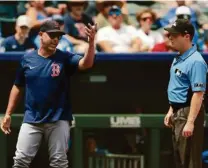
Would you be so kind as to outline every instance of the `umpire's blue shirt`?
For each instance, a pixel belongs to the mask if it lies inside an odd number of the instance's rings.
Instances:
[[[196,46],[194,46],[191,48],[182,55],[175,58],[174,58],[170,71],[170,79],[168,89],[168,97],[170,104],[177,103],[187,103],[188,99],[189,99],[188,94],[189,91],[195,92],[200,91],[205,91],[206,89],[206,81],[207,69],[207,65],[200,53],[197,51]]]

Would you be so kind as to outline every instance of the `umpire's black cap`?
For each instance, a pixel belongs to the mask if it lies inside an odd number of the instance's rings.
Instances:
[[[195,36],[194,35],[195,30],[194,27],[188,19],[177,19],[174,24],[171,27],[163,28],[171,34],[190,34],[191,36]]]

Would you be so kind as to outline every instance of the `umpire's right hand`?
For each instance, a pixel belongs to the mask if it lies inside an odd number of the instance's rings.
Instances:
[[[172,127],[171,116],[172,118],[172,112],[168,112],[165,117],[164,120],[164,122],[165,126],[170,127]]]

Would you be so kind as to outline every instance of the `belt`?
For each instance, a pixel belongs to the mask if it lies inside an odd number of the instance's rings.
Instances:
[[[189,107],[190,105],[190,103],[186,103],[188,102],[184,103],[170,103],[170,105],[173,109],[173,111],[176,111],[182,108]]]

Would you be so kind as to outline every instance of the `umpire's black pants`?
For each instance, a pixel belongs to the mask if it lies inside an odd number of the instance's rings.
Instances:
[[[174,111],[173,115],[171,119],[173,125],[172,132],[172,139],[173,143],[174,153],[176,168],[202,168],[202,157],[201,159],[203,143],[204,125],[203,127],[204,122],[204,118],[205,110],[203,104],[198,115],[195,121],[194,131],[192,136],[188,138],[183,137],[182,134],[183,129],[186,123],[187,119],[190,109],[190,107],[179,108],[174,109]]]

